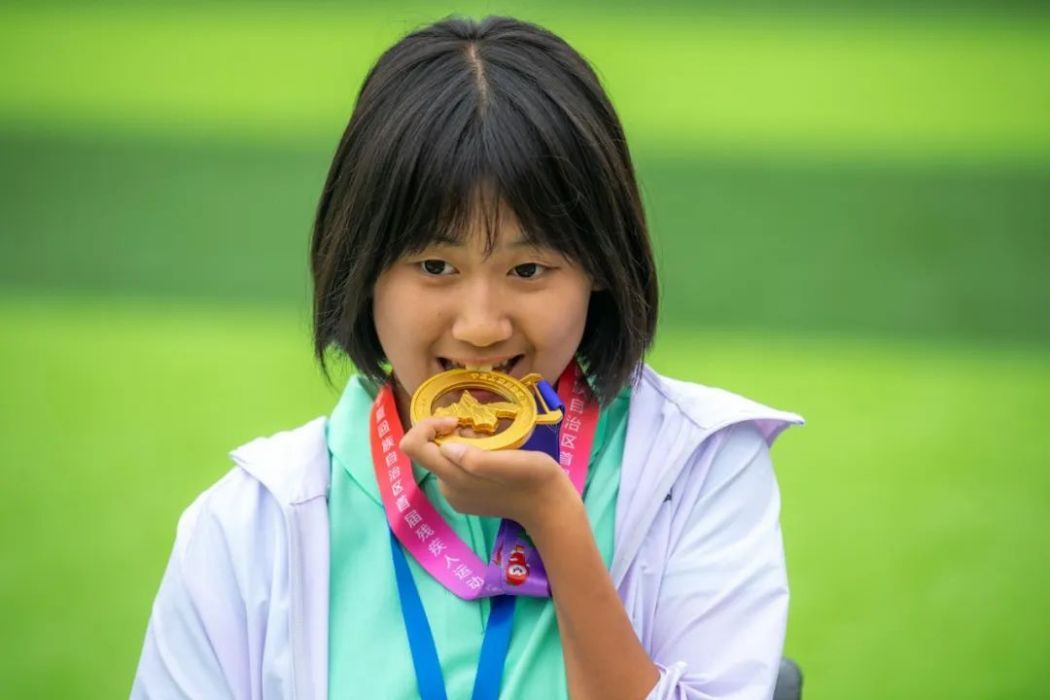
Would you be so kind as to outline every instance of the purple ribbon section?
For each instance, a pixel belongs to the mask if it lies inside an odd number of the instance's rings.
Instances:
[[[536,549],[520,524],[512,520],[503,519],[499,527],[494,545],[492,557],[486,569],[486,593],[520,595],[535,597],[548,597],[550,593],[549,584],[543,563]],[[557,462],[559,458],[559,425],[537,425],[532,435],[521,449],[545,452]],[[552,410],[560,410],[562,405],[555,392],[547,385],[544,397]]]

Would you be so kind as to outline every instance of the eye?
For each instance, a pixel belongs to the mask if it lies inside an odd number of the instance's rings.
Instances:
[[[455,268],[443,260],[437,259],[426,259],[419,263],[420,269],[428,275],[435,276],[446,276],[455,272]]]
[[[547,267],[538,263],[526,263],[515,266],[512,270],[515,275],[524,279],[529,279],[534,278],[540,275],[548,269]]]

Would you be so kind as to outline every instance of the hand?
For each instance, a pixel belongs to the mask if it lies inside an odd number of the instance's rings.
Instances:
[[[561,467],[546,453],[528,450],[510,450],[488,451],[455,442],[448,442],[438,446],[433,440],[454,430],[458,421],[453,417],[432,418],[416,423],[405,435],[400,444],[401,450],[411,459],[438,477],[441,493],[455,510],[462,513],[508,518],[517,521],[528,531],[537,526],[543,518],[556,517],[563,507],[582,503]]]

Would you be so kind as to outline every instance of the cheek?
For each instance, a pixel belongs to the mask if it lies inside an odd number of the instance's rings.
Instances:
[[[376,284],[373,305],[375,327],[381,344],[389,360],[396,362],[414,342],[416,336],[412,331],[419,321],[417,305],[409,303],[412,296],[410,286],[403,276],[390,272],[382,275]]]
[[[562,332],[582,337],[583,329],[586,322],[592,287],[587,278],[581,274],[572,280],[571,284],[567,284],[559,295],[561,303],[559,318]]]
[[[439,337],[441,330],[448,322],[448,314],[439,302],[438,296],[431,290],[422,289],[407,275],[392,272],[380,277],[376,285],[373,307],[376,330],[385,353],[392,363],[411,361],[418,352],[425,349]]]
[[[531,336],[537,347],[562,359],[569,359],[577,348],[582,337],[586,321],[591,289],[573,285],[559,290],[557,294],[538,302],[530,314]]]
[[[548,308],[543,323],[545,336],[549,345],[578,344],[579,339],[582,335],[586,319],[586,305],[566,304],[563,298],[561,307],[553,312]]]

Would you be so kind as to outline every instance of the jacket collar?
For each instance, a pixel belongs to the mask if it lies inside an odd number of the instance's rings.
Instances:
[[[293,506],[320,497],[326,497],[330,482],[327,447],[325,439],[326,417],[319,417],[296,429],[277,433],[267,437],[260,437],[232,451],[230,455],[234,462],[261,483],[282,506]]]
[[[614,558],[611,567],[613,582],[618,588],[637,554],[664,499],[680,476],[692,463],[709,437],[720,430],[736,423],[754,422],[770,444],[789,425],[803,423],[798,415],[773,409],[730,392],[693,383],[671,380],[660,375],[647,365],[643,365],[636,381],[633,401],[630,409],[616,514]]]

